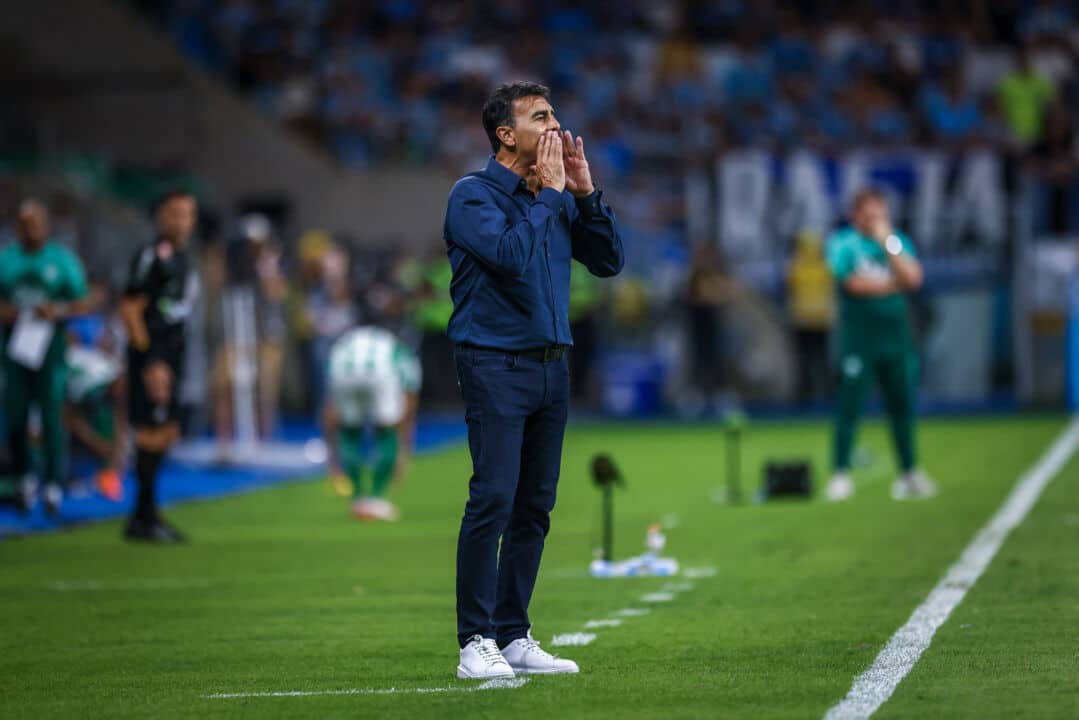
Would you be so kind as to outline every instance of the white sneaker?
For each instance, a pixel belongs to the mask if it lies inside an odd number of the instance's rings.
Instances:
[[[398,509],[394,504],[387,500],[382,498],[373,498],[368,501],[369,511],[374,518],[389,522],[397,522],[400,518],[400,513]]]
[[[372,499],[364,497],[360,497],[353,500],[350,506],[351,513],[356,519],[363,520],[372,520],[377,519],[372,506]]]
[[[848,473],[837,473],[833,475],[826,488],[825,495],[827,500],[833,502],[844,501],[850,498],[854,492],[854,485],[852,480]]]
[[[552,655],[541,648],[539,642],[534,640],[529,632],[528,636],[511,642],[502,652],[503,657],[516,674],[574,674],[579,672],[579,667],[575,662]]]
[[[511,678],[515,677],[515,673],[499,651],[494,639],[486,639],[479,635],[475,635],[470,640],[460,651],[460,663],[457,669],[457,677],[461,679],[480,679]]]
[[[931,498],[937,494],[937,487],[921,470],[915,470],[903,474],[893,482],[891,489],[891,495],[894,500],[923,499]]]

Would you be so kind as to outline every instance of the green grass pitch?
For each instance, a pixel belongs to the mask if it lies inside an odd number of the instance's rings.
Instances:
[[[405,517],[398,525],[358,524],[323,482],[299,482],[252,494],[173,508],[170,515],[195,541],[186,547],[153,548],[122,544],[118,522],[0,543],[0,718],[192,717],[507,718],[814,718],[844,696],[854,676],[864,670],[1065,424],[1062,418],[927,421],[920,432],[925,466],[942,487],[940,496],[928,502],[896,503],[888,498],[891,458],[882,425],[870,423],[861,437],[873,461],[856,473],[858,492],[850,503],[790,502],[732,507],[711,500],[723,477],[722,436],[719,427],[634,424],[570,427],[560,493],[532,610],[537,639],[546,642],[627,607],[652,611],[596,633],[592,645],[558,649],[583,667],[579,676],[534,679],[518,689],[459,692],[476,684],[456,680],[453,592],[455,542],[470,463],[463,447],[418,458],[406,483],[394,492]],[[1079,460],[1073,456],[877,716],[881,718],[1079,718]],[[609,451],[625,473],[629,489],[617,495],[616,551],[623,556],[640,552],[648,523],[670,521],[667,552],[687,566],[716,568],[668,602],[647,604],[640,597],[663,589],[665,579],[591,580],[584,573],[598,534],[599,499],[586,474],[591,455]],[[825,468],[828,432],[821,423],[749,425],[743,445],[746,482],[755,486],[765,457],[808,457]],[[213,699],[219,693],[364,689],[398,689],[397,693]],[[408,693],[414,688],[451,688],[452,692]]]

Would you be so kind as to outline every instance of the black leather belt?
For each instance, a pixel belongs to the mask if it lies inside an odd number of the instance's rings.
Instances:
[[[521,357],[543,363],[554,362],[560,360],[565,354],[570,346],[562,345],[553,345],[540,348],[513,351],[504,349],[463,343],[461,346],[484,351],[495,352],[517,357]]]

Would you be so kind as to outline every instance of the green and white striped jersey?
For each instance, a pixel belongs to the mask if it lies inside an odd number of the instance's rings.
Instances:
[[[405,392],[418,392],[422,383],[422,370],[417,356],[390,332],[379,327],[363,326],[346,332],[332,345],[329,362],[329,374],[332,384],[336,386],[365,385],[396,380]]]
[[[105,390],[117,379],[121,370],[120,364],[113,358],[104,352],[95,348],[75,345],[67,348],[65,355],[67,370],[66,386],[68,398],[71,402],[80,403]]]

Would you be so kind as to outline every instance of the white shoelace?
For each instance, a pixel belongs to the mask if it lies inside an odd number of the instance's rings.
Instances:
[[[478,653],[483,661],[488,664],[492,664],[498,662],[505,662],[499,650],[495,641],[490,639],[484,639],[478,643],[476,648]]]
[[[539,642],[529,636],[520,640],[524,645],[525,652],[538,654],[545,659],[553,659],[557,657],[542,649]]]

